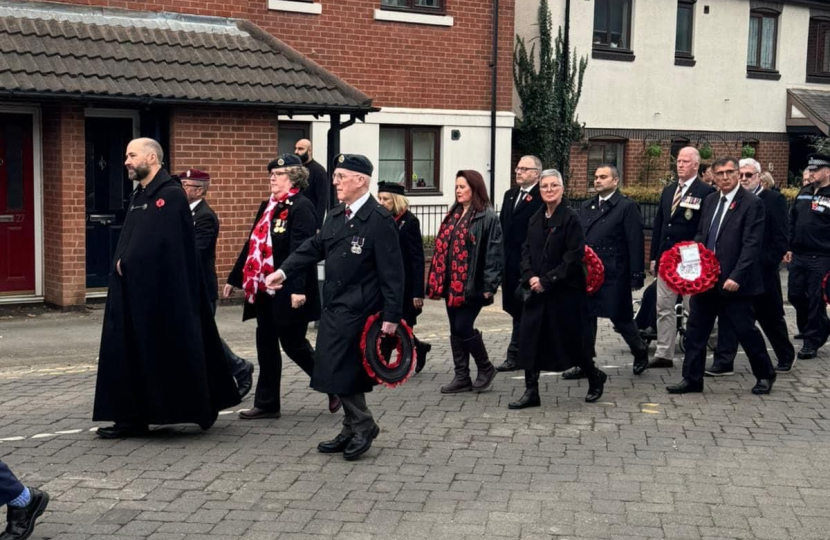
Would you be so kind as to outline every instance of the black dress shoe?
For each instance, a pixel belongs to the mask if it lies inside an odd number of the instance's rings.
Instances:
[[[149,433],[149,427],[145,424],[123,423],[117,422],[111,426],[107,427],[98,428],[96,432],[97,436],[104,439],[114,439],[145,436]]]
[[[649,364],[648,368],[670,368],[674,367],[673,360],[665,358],[658,357],[654,357],[652,361]]]
[[[666,387],[667,392],[673,394],[698,393],[703,392],[703,383],[704,382],[700,381],[696,383],[688,381],[684,378],[680,383]]]
[[[340,453],[344,451],[352,437],[352,435],[345,435],[341,433],[337,435],[334,439],[328,441],[324,441],[318,444],[317,448],[320,453]]]
[[[803,360],[817,358],[817,350],[811,347],[805,346],[797,353],[797,358]]]
[[[632,370],[634,375],[639,375],[643,373],[649,366],[648,356],[648,352],[649,351],[645,350],[637,353],[635,357]]]
[[[0,534],[0,540],[24,540],[30,537],[34,529],[36,520],[39,517],[43,514],[49,502],[49,497],[47,493],[34,488],[29,488],[31,495],[30,503],[25,507],[19,508],[8,506],[7,515],[7,525],[4,533]]]
[[[495,368],[499,372],[507,372],[520,370],[514,359],[507,359],[500,365]]]
[[[425,366],[426,358],[427,353],[431,352],[432,346],[430,343],[418,341],[416,345],[417,349],[417,357],[415,371],[416,374],[421,372]]]
[[[346,460],[355,460],[371,448],[372,442],[378,435],[381,432],[379,426],[375,425],[371,431],[367,433],[355,433],[351,438],[344,450],[343,455]]]
[[[575,380],[580,379],[587,378],[587,375],[581,367],[577,366],[562,373],[562,378],[566,380]]]
[[[796,333],[793,337],[794,339],[801,340],[803,339],[803,334],[799,332],[800,333]]]
[[[521,409],[541,406],[540,394],[535,390],[526,390],[521,398],[514,402],[508,404],[508,409]]]
[[[328,394],[329,401],[328,406],[328,410],[333,414],[337,412],[341,409],[342,405],[342,401],[337,395],[333,394]]]
[[[252,388],[253,382],[254,365],[250,361],[245,361],[246,365],[245,371],[236,379],[240,400],[244,399],[248,394]]]
[[[276,419],[281,417],[280,411],[269,411],[255,407],[254,408],[247,410],[240,411],[238,415],[240,419],[248,420],[263,419]]]
[[[779,361],[775,369],[776,372],[790,372],[796,363],[795,357],[790,363]]]
[[[585,398],[585,402],[592,403],[598,401],[602,396],[604,392],[604,385],[607,380],[607,374],[600,370],[597,370],[597,375],[593,378],[589,380],[589,388]]]
[[[734,375],[734,368],[720,365],[713,365],[712,367],[704,371],[704,376],[714,377]]]
[[[771,379],[758,379],[756,384],[751,390],[753,394],[760,395],[769,394],[776,379],[774,374]]]

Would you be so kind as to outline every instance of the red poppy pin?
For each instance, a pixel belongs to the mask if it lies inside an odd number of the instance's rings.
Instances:
[[[286,209],[282,211],[279,216],[279,219],[284,220],[286,220],[288,216],[288,209]]]
[[[165,204],[165,203],[164,199],[158,199],[156,202],[157,209],[158,208],[162,208]]]
[[[734,210],[736,208],[737,204],[736,202],[732,202],[730,206],[729,205],[729,210]]]
[[[527,202],[531,202],[532,200],[532,196],[528,194],[527,196],[526,194],[525,201]]]

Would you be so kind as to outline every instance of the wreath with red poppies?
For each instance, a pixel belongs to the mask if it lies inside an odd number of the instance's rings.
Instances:
[[[830,271],[828,274],[824,276],[821,287],[823,292],[823,297],[826,304],[830,304]]]
[[[587,274],[587,284],[586,288],[589,295],[595,294],[600,288],[604,282],[605,276],[605,272],[604,265],[599,257],[596,253],[590,246],[586,245],[583,260],[583,264]]]
[[[382,334],[382,311],[367,318],[361,337],[360,345],[363,366],[368,376],[381,385],[393,388],[405,383],[414,373],[417,362],[417,357],[412,329],[403,319],[399,322],[394,335],[386,336]]]
[[[659,275],[667,284],[672,291],[680,295],[695,295],[712,289],[717,283],[721,271],[719,263],[714,253],[706,248],[703,244],[692,241],[676,243],[672,248],[664,252],[659,261]],[[698,276],[694,279],[685,278],[680,275],[679,268],[682,262],[681,248],[696,244],[698,248],[700,257],[700,271]]]

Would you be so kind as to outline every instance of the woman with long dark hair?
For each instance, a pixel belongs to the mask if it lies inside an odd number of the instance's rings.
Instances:
[[[503,264],[502,234],[498,218],[490,203],[481,173],[470,170],[462,170],[457,173],[455,188],[456,200],[441,224],[435,243],[435,248],[428,279],[427,296],[432,299],[444,298],[450,326],[450,341],[455,369],[455,376],[449,384],[441,388],[441,393],[455,393],[471,391],[483,392],[491,388],[496,371],[490,360],[480,331],[474,328],[476,319],[482,308],[493,303],[495,294],[502,278]],[[474,382],[470,377],[470,355],[474,360],[479,371]]]

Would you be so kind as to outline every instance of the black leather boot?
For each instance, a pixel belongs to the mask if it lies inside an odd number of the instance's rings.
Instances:
[[[430,343],[420,341],[418,338],[413,336],[413,340],[415,345],[417,357],[416,362],[415,373],[420,373],[425,366],[426,356],[428,352],[430,352],[432,347]]]
[[[472,356],[478,368],[477,378],[472,385],[474,391],[483,392],[490,389],[496,374],[496,369],[490,361],[486,348],[483,342],[483,337],[480,331],[475,330],[475,334],[465,342],[467,349]]]
[[[509,403],[508,408],[511,409],[522,409],[532,407],[539,407],[541,403],[538,387],[539,371],[525,370],[525,379],[526,389],[522,397],[517,401]]]
[[[455,370],[455,376],[451,383],[445,386],[441,387],[441,393],[449,394],[472,391],[472,384],[469,367],[470,353],[466,350],[464,340],[454,336],[450,336],[450,340]]]
[[[606,373],[594,367],[594,373],[589,378],[589,386],[585,401],[590,403],[598,401],[602,397],[604,390],[604,385],[608,378]]]

